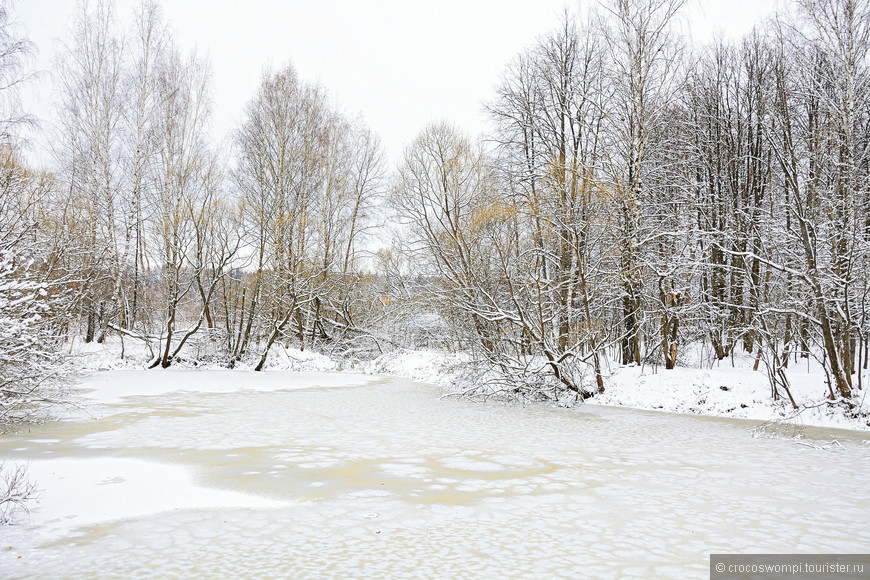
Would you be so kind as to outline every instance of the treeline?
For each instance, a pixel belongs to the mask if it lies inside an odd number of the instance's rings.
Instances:
[[[477,140],[444,123],[428,126],[407,148],[396,172],[388,178],[379,141],[362,123],[343,114],[322,88],[300,79],[292,67],[266,71],[228,144],[219,148],[208,135],[211,102],[208,62],[180,51],[155,2],[143,2],[131,23],[119,22],[109,1],[81,7],[54,72],[59,96],[52,172],[34,172],[23,166],[14,135],[27,118],[7,103],[2,160],[0,294],[14,292],[0,310],[11,320],[28,320],[21,352],[46,356],[73,336],[99,342],[110,336],[147,345],[151,366],[167,367],[187,355],[262,369],[275,344],[325,347],[356,357],[399,346],[435,346],[472,352],[490,379],[517,393],[552,396],[569,391],[586,398],[603,389],[606,362],[678,366],[690,346],[703,345],[720,360],[742,349],[769,375],[773,396],[791,398],[785,367],[799,355],[822,358],[831,399],[850,400],[867,365],[870,217],[868,178],[870,8],[865,0],[796,1],[791,14],[767,23],[737,43],[692,47],[678,34],[683,0],[613,0],[584,16],[564,15],[554,30],[509,62],[488,111],[493,131]],[[10,77],[1,94],[12,95],[30,45],[15,35],[2,10],[0,72]]]
[[[266,72],[227,148],[216,147],[209,136],[211,100],[208,63],[195,54],[183,55],[161,17],[158,3],[143,2],[128,30],[119,25],[109,2],[82,6],[55,73],[60,95],[59,126],[53,145],[57,199],[64,239],[60,268],[80,278],[81,286],[68,314],[68,335],[83,334],[84,342],[103,341],[108,334],[146,342],[152,355],[151,366],[169,367],[192,341],[206,345],[206,355],[229,366],[248,358],[260,370],[274,341],[291,337],[301,343],[327,337],[344,337],[355,329],[358,303],[367,301],[360,288],[368,282],[360,270],[360,242],[372,226],[371,208],[384,180],[383,158],[378,138],[360,123],[343,115],[320,87],[301,81],[292,67]]]
[[[429,127],[407,148],[391,199],[408,226],[410,248],[440,280],[439,307],[462,324],[469,342],[515,390],[545,392],[555,386],[587,397],[602,389],[602,358],[625,364],[655,363],[674,369],[688,345],[705,344],[720,360],[739,350],[752,353],[769,374],[774,397],[791,397],[785,369],[793,357],[815,355],[824,360],[830,398],[849,399],[860,385],[860,367],[867,369],[870,214],[868,183],[870,11],[867,2],[855,0],[800,0],[790,6],[793,13],[759,27],[737,44],[719,42],[694,50],[676,32],[683,0],[614,0],[587,17],[564,16],[557,28],[510,62],[488,110],[495,129],[481,145],[443,123]]]

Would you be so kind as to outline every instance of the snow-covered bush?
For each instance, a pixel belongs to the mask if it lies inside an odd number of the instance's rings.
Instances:
[[[0,250],[0,432],[11,424],[36,418],[43,404],[53,402],[50,386],[52,374],[51,370],[56,359],[56,341],[52,338],[50,329],[51,301],[46,283],[41,281],[33,271],[35,262],[11,250]]]

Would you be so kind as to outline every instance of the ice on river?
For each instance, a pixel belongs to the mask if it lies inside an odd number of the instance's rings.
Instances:
[[[111,404],[135,397],[159,397],[173,392],[196,393],[226,393],[242,391],[259,392],[325,387],[362,385],[375,381],[372,376],[347,373],[301,372],[274,372],[194,370],[161,370],[156,371],[126,370],[105,372],[94,375],[81,386],[86,397],[97,402]]]
[[[100,406],[94,419],[60,421],[0,440],[0,460],[29,463],[45,494],[25,525],[4,528],[0,568],[7,577],[243,576],[296,577],[706,577],[710,552],[863,552],[870,533],[870,449],[858,433],[817,430],[806,440],[752,438],[747,422],[595,407],[567,409],[440,400],[437,388],[405,381],[339,374],[289,373],[122,371],[97,374],[81,385]]]
[[[72,459],[63,458],[31,461],[28,474],[42,487],[53,492],[44,495],[39,502],[37,512],[39,521],[47,525],[78,526],[96,524],[107,521],[140,517],[171,510],[220,507],[277,508],[288,504],[258,496],[197,486],[192,480],[189,470],[181,466],[124,458],[104,458]]]

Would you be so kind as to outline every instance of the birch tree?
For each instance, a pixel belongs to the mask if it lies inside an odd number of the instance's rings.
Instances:
[[[158,139],[156,128],[159,106],[158,73],[161,59],[167,50],[171,36],[163,22],[160,6],[154,1],[141,2],[136,12],[129,44],[133,56],[128,65],[125,117],[126,132],[124,169],[129,176],[129,195],[125,198],[126,208],[120,262],[128,275],[117,279],[116,299],[120,302],[118,323],[122,329],[131,329],[135,326],[145,294],[142,289],[142,277],[146,267],[147,235],[145,227],[149,212],[148,203],[153,197],[150,165],[155,162]]]
[[[641,363],[644,331],[643,244],[650,232],[643,211],[650,174],[656,170],[655,165],[648,162],[651,139],[673,97],[676,87],[680,45],[673,32],[673,25],[684,0],[616,0],[605,7],[613,22],[606,26],[611,81],[614,86],[613,99],[607,107],[609,136],[607,170],[618,208],[620,256],[622,338],[621,353],[623,363]]]
[[[82,242],[88,249],[87,264],[82,265],[88,270],[91,283],[88,287],[83,305],[86,322],[85,340],[89,342],[103,335],[110,318],[120,310],[115,300],[121,268],[119,239],[124,235],[119,233],[119,200],[124,178],[120,166],[123,133],[124,95],[123,39],[115,32],[117,27],[111,3],[99,0],[95,5],[83,2],[73,28],[71,43],[64,48],[57,64],[57,74],[60,90],[59,130],[55,145],[55,157],[70,196],[75,197],[86,209],[87,231]]]
[[[202,275],[205,268],[205,220],[213,218],[213,204],[219,192],[221,178],[216,160],[207,147],[207,130],[211,104],[209,90],[209,68],[207,63],[193,55],[184,58],[176,48],[171,47],[161,55],[158,65],[156,90],[158,100],[155,123],[156,151],[152,166],[154,218],[152,222],[157,262],[161,265],[161,277],[164,284],[161,314],[163,328],[160,334],[159,354],[151,365],[169,366],[191,336],[199,330],[208,313],[216,282],[208,284],[210,290],[202,292]],[[184,321],[182,309],[189,303],[197,304],[199,312],[193,320]],[[221,271],[232,257],[228,256],[221,260]],[[188,321],[189,327],[180,329],[178,324]]]
[[[320,88],[302,84],[292,66],[276,73],[265,72],[259,91],[248,106],[246,119],[237,134],[236,141],[239,154],[235,181],[243,197],[249,238],[254,249],[254,280],[247,307],[247,322],[235,356],[240,357],[248,348],[255,317],[262,316],[266,335],[256,368],[263,369],[270,347],[292,327],[304,348],[304,307],[315,299],[317,286],[324,284],[323,263],[316,259],[313,250],[316,222],[313,218],[318,194],[325,183],[329,141],[324,96]]]

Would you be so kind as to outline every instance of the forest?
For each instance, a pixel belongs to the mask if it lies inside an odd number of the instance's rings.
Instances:
[[[870,6],[866,0],[798,0],[738,42],[689,43],[681,29],[684,0],[607,0],[586,13],[565,12],[548,33],[504,64],[494,99],[484,104],[490,129],[474,136],[447,122],[432,122],[407,145],[396,167],[390,167],[375,131],[341,109],[324,87],[300,77],[291,64],[265,70],[229,141],[217,143],[208,136],[212,101],[208,60],[181,50],[156,1],[145,0],[130,21],[120,18],[109,1],[81,4],[53,73],[58,98],[47,169],[28,163],[26,131],[37,122],[17,96],[32,76],[28,62],[36,47],[19,33],[8,1],[0,7],[0,424],[20,423],[56,399],[56,386],[75,364],[72,343],[116,343],[119,355],[151,368],[204,364],[262,370],[279,344],[357,362],[405,348],[465,353],[484,379],[468,386],[471,394],[502,393],[524,398],[593,397],[607,389],[607,369],[614,365],[653,365],[667,371],[694,362],[691,354],[702,348],[716,360],[747,354],[770,383],[770,397],[797,408],[785,368],[809,357],[824,368],[822,389],[833,404],[854,408],[860,400],[870,346]]]

